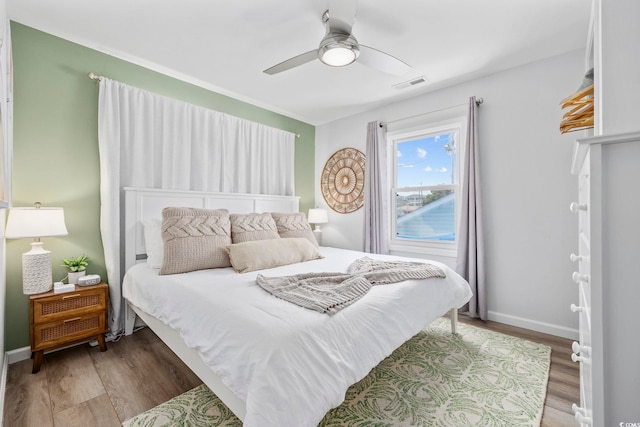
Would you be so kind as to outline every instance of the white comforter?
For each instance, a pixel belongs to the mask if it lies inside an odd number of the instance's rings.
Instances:
[[[145,263],[138,264],[127,272],[123,285],[123,296],[135,305],[178,331],[188,346],[197,349],[205,362],[246,405],[245,427],[293,427],[316,426],[328,410],[339,405],[344,399],[347,388],[364,377],[375,366],[395,349],[449,309],[463,305],[472,296],[467,282],[445,265],[432,261],[447,273],[447,279],[412,280],[393,284],[375,286],[357,302],[332,316],[303,308],[269,295],[255,283],[257,272],[238,274],[229,268],[199,271],[162,277]],[[365,254],[359,252],[323,247],[324,259],[259,271],[266,276],[278,276],[309,272],[335,271],[344,273],[348,265]],[[401,259],[397,257],[366,254],[375,259]]]

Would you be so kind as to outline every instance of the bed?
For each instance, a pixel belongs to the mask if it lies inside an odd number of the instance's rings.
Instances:
[[[241,274],[228,267],[195,271],[182,274],[162,275],[145,260],[146,250],[142,225],[148,218],[159,218],[162,207],[181,206],[212,209],[223,208],[239,213],[262,212],[298,212],[298,198],[291,197],[186,192],[127,188],[125,192],[125,226],[123,232],[126,274],[123,281],[123,294],[127,302],[126,333],[131,333],[136,315],[160,337],[247,426],[316,426],[328,410],[342,403],[347,388],[364,377],[369,371],[394,350],[438,317],[450,312],[454,332],[458,308],[469,300],[471,292],[467,282],[443,264],[429,261],[446,273],[446,278],[408,281],[373,287],[358,301],[331,315],[307,309],[275,297],[256,285],[257,276],[277,277],[312,272],[344,272],[351,263],[366,256],[376,260],[403,260],[400,258],[325,247],[318,248],[323,258]]]

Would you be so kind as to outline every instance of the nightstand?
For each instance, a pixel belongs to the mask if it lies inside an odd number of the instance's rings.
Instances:
[[[94,339],[98,342],[101,351],[106,351],[106,345],[103,334],[108,332],[107,316],[108,304],[108,285],[104,283],[96,285],[80,287],[76,285],[75,291],[56,294],[52,291],[30,296],[30,343],[33,356],[33,373],[39,372],[45,351],[53,350]]]

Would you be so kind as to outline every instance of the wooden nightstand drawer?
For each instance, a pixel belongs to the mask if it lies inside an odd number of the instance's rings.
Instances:
[[[106,345],[103,334],[108,332],[107,318],[108,302],[108,286],[103,283],[97,285],[82,287],[76,286],[73,292],[57,294],[50,292],[30,296],[30,342],[33,355],[33,373],[38,372],[44,355],[44,351],[52,350],[94,339],[98,341],[101,351],[106,351]]]
[[[74,317],[47,324],[34,325],[32,351],[50,348],[65,344],[69,342],[93,337],[106,330],[106,313],[103,311],[96,313]]]
[[[35,324],[53,321],[57,319],[75,317],[89,312],[100,311],[104,311],[106,307],[107,295],[107,290],[103,287],[94,289],[83,289],[79,292],[70,292],[67,294],[58,294],[54,296],[42,298],[33,301],[33,320]]]

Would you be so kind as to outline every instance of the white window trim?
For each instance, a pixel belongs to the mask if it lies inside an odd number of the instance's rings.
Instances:
[[[409,128],[399,129],[387,132],[387,140],[389,180],[389,187],[391,191],[389,195],[389,200],[391,207],[395,207],[396,187],[396,163],[397,159],[396,152],[398,143],[428,135],[442,133],[453,128],[458,131],[456,172],[457,188],[455,189],[456,197],[455,229],[458,229],[460,214],[459,196],[462,185],[462,177],[461,171],[466,153],[466,146],[467,118],[461,112],[457,112],[447,119],[435,121],[426,121],[418,125],[414,125]],[[390,208],[388,217],[389,231],[389,245],[390,251],[427,255],[431,255],[456,258],[457,254],[457,242],[427,241],[419,241],[395,237],[395,209]],[[439,186],[428,186],[434,188]],[[401,189],[406,190],[408,186]]]

